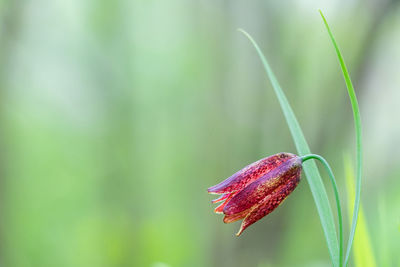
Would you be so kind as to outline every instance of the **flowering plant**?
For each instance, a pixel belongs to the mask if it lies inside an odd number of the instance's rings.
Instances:
[[[321,11],[320,13],[335,49],[344,77],[353,111],[356,134],[356,159],[357,168],[355,201],[352,221],[345,258],[343,259],[343,232],[340,200],[334,175],[327,161],[322,157],[311,153],[300,126],[286,97],[260,48],[249,34],[242,30],[254,46],[263,64],[281,106],[296,146],[299,156],[288,153],[280,153],[260,160],[249,165],[215,186],[208,188],[208,192],[214,194],[222,194],[212,202],[223,202],[215,209],[215,213],[224,213],[224,222],[228,223],[243,219],[238,235],[242,233],[246,228],[270,213],[295,189],[300,180],[301,172],[303,168],[318,211],[332,261],[333,266],[347,266],[354,237],[360,203],[362,158],[361,126],[360,113],[354,89],[343,58],[332,33]],[[325,188],[323,184],[318,170],[314,162],[304,163],[310,159],[319,160],[327,170],[334,190],[338,219],[338,225],[339,235],[337,236],[334,219]]]

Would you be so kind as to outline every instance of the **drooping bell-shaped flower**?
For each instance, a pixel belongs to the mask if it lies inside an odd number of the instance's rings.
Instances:
[[[295,189],[299,182],[302,166],[302,161],[300,157],[290,153],[279,153],[252,163],[217,185],[208,188],[208,192],[212,194],[221,194],[221,197],[212,201],[214,203],[224,201],[215,210],[216,213],[221,213],[225,214],[224,221],[226,223],[234,222],[238,220],[243,219],[239,232],[236,235],[238,236],[249,226],[270,213],[281,204],[284,199]]]

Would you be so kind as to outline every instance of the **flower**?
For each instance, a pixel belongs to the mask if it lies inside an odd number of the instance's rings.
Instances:
[[[225,214],[223,221],[229,223],[243,219],[240,229],[236,235],[238,236],[249,226],[270,213],[282,203],[290,193],[294,191],[300,180],[300,176],[302,168],[302,161],[299,156],[289,153],[279,153],[263,159],[262,159],[247,166],[219,184],[208,188],[208,192],[212,194],[221,194],[223,195],[211,202],[215,203],[223,201],[215,210],[216,213],[221,213]]]

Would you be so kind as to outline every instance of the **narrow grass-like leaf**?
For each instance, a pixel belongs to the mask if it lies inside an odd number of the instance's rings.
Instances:
[[[340,263],[339,248],[334,219],[326,191],[317,167],[314,161],[309,161],[304,163],[303,168],[315,202],[320,218],[322,226],[326,239],[333,266],[339,266]],[[285,95],[260,48],[249,34],[243,30],[239,29],[250,41],[255,48],[260,58],[272,85],[281,107],[288,125],[299,155],[302,156],[307,154],[311,154],[308,144],[306,141],[303,133],[292,109]]]
[[[366,219],[363,210],[362,204],[360,204],[359,213],[358,223],[355,234],[353,247],[354,265],[356,267],[375,267],[377,266],[375,257],[370,236],[368,230]],[[353,215],[353,204],[355,198],[354,171],[353,165],[350,156],[346,154],[344,158],[344,166],[345,174],[346,188],[348,203],[348,207],[349,219]]]
[[[354,239],[355,229],[356,229],[359,210],[361,190],[362,163],[362,145],[361,126],[361,122],[359,108],[354,88],[351,81],[350,76],[339,48],[327,22],[321,11],[319,11],[323,20],[330,37],[338,58],[344,78],[348,92],[353,112],[356,136],[356,167],[357,171],[356,178],[356,187],[353,216],[352,217],[352,223],[350,231],[346,253],[345,262],[345,266],[347,266],[349,260],[352,244]]]

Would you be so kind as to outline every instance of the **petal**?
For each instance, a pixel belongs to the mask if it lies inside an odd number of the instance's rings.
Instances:
[[[262,218],[270,213],[282,203],[290,193],[294,191],[300,180],[300,169],[299,171],[299,175],[296,176],[291,180],[287,183],[280,186],[269,195],[262,201],[245,217],[237,234],[235,235],[239,236],[246,228]]]
[[[279,153],[263,159],[262,159],[247,166],[222,182],[212,187],[208,188],[208,192],[214,194],[220,194],[229,193],[235,191],[240,191],[248,185],[264,175],[270,171],[276,168],[284,162],[292,158],[296,157],[296,155],[289,153]]]
[[[219,198],[212,200],[212,203],[217,203],[222,201],[228,198],[230,194],[224,194],[219,197]]]
[[[225,215],[224,220],[223,218],[224,223],[231,223],[244,218],[253,210],[251,209],[247,209],[249,210],[242,211],[242,212],[231,215]]]
[[[223,210],[224,214],[229,215],[235,214],[241,212],[250,208],[256,205],[281,185],[286,183],[294,177],[300,175],[301,167],[301,162],[298,157],[289,160],[283,163],[260,178],[250,184],[241,191],[234,196],[227,204]]]
[[[229,194],[228,195],[228,196],[226,200],[214,209],[214,212],[217,213],[222,213],[223,210],[227,203],[233,198],[235,194],[233,193]]]

